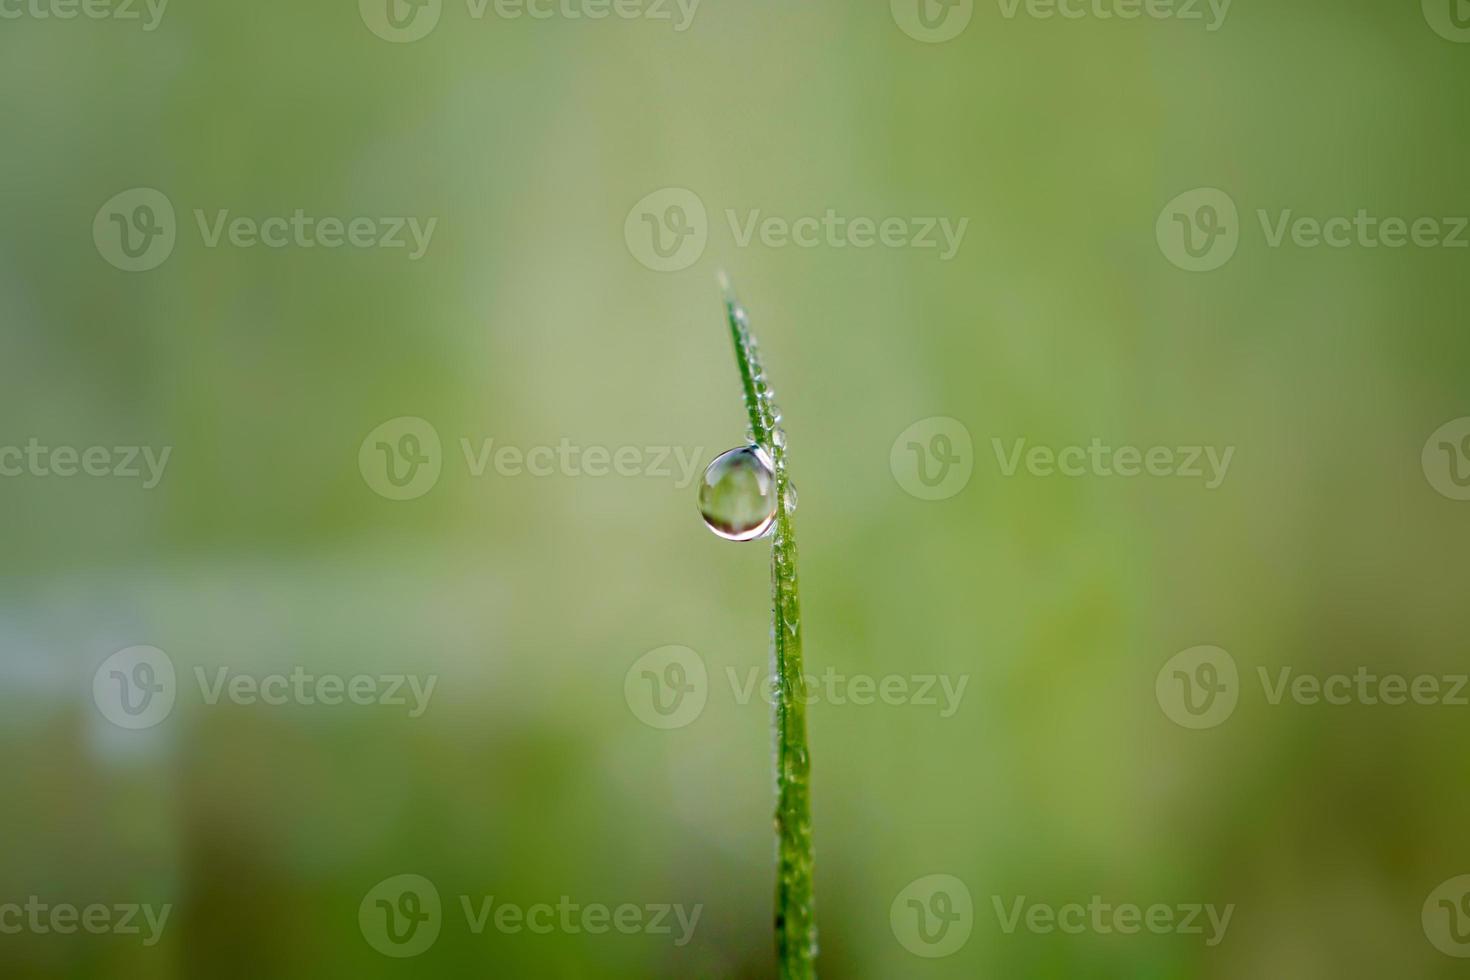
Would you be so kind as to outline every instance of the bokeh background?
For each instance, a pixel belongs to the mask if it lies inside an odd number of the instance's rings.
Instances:
[[[676,449],[703,462],[741,442],[743,414],[714,274],[727,269],[749,306],[791,438],[808,670],[848,678],[967,678],[960,707],[820,701],[809,707],[822,974],[831,977],[1449,977],[1464,971],[1420,919],[1431,891],[1470,868],[1467,706],[1269,703],[1257,672],[1463,674],[1469,504],[1438,492],[1420,453],[1438,426],[1470,413],[1465,250],[1269,246],[1256,215],[1469,215],[1464,118],[1470,49],[1433,29],[1434,3],[1235,3],[1216,31],[1204,20],[1040,17],[984,2],[948,11],[970,21],[942,44],[916,37],[901,5],[705,1],[683,19],[502,16],[445,0],[432,31],[403,44],[373,33],[371,4],[172,2],[158,23],[21,16],[0,21],[0,445],[172,447],[163,480],[21,474],[0,479],[0,902],[171,904],[160,942],[122,935],[0,934],[0,972],[9,977],[771,977],[772,807],[770,709],[729,684],[768,664],[768,547],[719,541],[699,524],[692,487],[676,475],[472,474],[460,444]],[[206,247],[193,213],[438,218],[429,250]],[[1226,480],[1004,475],[991,440],[1056,446],[1235,446]],[[823,215],[969,219],[960,250],[739,244],[727,217]],[[1088,902],[1235,905],[1226,936],[1004,931],[993,904]],[[470,930],[459,902],[702,905],[692,942],[650,934]],[[194,676],[407,674],[438,678],[429,706],[208,703]],[[1154,234],[1166,202],[1199,187],[1221,188],[1239,208],[1236,254],[1209,273],[1179,269]],[[177,245],[149,272],[117,269],[92,236],[103,203],[136,187],[157,188],[177,211]],[[163,650],[178,673],[172,712],[138,731],[111,722],[92,686],[107,657],[140,644]],[[399,874],[423,875],[444,902],[438,939],[418,956],[383,956],[358,920],[365,895]],[[1238,664],[1238,707],[1213,728],[1176,725],[1154,689],[1170,657],[1209,643]],[[369,432],[398,417],[423,418],[442,441],[438,481],[410,501],[376,493],[358,452]],[[630,667],[670,644],[695,650],[708,672],[703,711],[677,729],[647,725],[624,692]],[[934,416],[957,419],[973,439],[970,480],[943,500],[912,495],[890,453],[902,432]],[[962,881],[975,910],[966,940],[941,959],[912,953],[890,913],[909,883],[939,873]],[[640,262],[638,202],[665,188],[688,189],[706,209],[702,250],[670,272]]]

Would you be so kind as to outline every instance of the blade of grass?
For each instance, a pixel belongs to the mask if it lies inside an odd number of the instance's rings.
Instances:
[[[805,713],[806,695],[792,508],[794,499],[786,469],[786,439],[745,311],[733,294],[728,279],[720,277],[753,442],[764,449],[773,462],[776,477],[777,511],[772,542],[772,670],[775,687],[774,728],[777,799],[775,822],[778,839],[778,873],[774,922],[779,976],[784,980],[804,980],[815,977],[814,963],[817,952],[813,880],[813,848],[809,782],[810,766]]]

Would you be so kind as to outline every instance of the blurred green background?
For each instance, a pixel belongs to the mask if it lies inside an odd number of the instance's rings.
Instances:
[[[1224,19],[1059,17],[987,3],[924,7],[939,44],[903,2],[704,3],[589,20],[582,0],[540,19],[448,1],[420,9],[334,3],[169,4],[159,21],[40,17],[32,0],[0,20],[0,446],[171,447],[162,479],[44,475],[30,464],[0,479],[0,752],[0,903],[171,905],[161,938],[0,930],[5,977],[771,977],[772,807],[770,708],[742,684],[768,663],[768,547],[719,541],[702,527],[674,458],[707,459],[740,443],[744,417],[714,276],[726,268],[749,306],[791,438],[809,672],[966,683],[958,708],[820,698],[809,709],[824,977],[1450,977],[1464,970],[1434,939],[1432,891],[1470,868],[1467,706],[1271,703],[1257,673],[1451,675],[1465,670],[1466,503],[1440,491],[1420,452],[1441,424],[1470,414],[1465,252],[1448,247],[1272,247],[1257,215],[1446,217],[1469,214],[1463,122],[1470,47],[1433,28],[1436,4],[1235,3]],[[1226,479],[1005,474],[994,445],[1088,445],[1235,447]],[[266,217],[438,219],[422,259],[402,248],[209,245],[195,214]],[[1005,930],[995,904],[1089,902],[1234,905],[1226,935]],[[460,896],[473,903],[702,906],[692,940],[646,931],[471,929]],[[847,218],[969,219],[959,250],[739,240],[752,212],[789,221],[832,211]],[[427,708],[205,697],[220,667],[229,674],[435,677]],[[1208,273],[1180,269],[1154,231],[1168,201],[1200,187],[1222,189],[1239,210],[1234,257]],[[1234,714],[1199,730],[1175,723],[1154,685],[1172,656],[1208,643],[1239,665]],[[403,873],[427,878],[443,902],[435,941],[413,957],[384,956],[373,942],[374,888]],[[900,434],[933,417],[955,418],[972,439],[969,482],[934,501],[907,491]],[[930,958],[904,942],[905,888],[939,873],[963,882],[974,909],[957,950]],[[461,444],[635,448],[636,475],[472,470]],[[380,492],[371,433],[399,417],[422,418],[440,442],[437,479],[411,500]],[[172,710],[137,730],[116,724],[108,657],[154,646],[176,670]],[[686,646],[706,669],[702,711],[661,729],[637,703],[640,657]],[[129,188],[156,188],[175,209],[176,243],[154,269],[126,272],[106,233],[148,215],[105,205]],[[692,233],[667,272],[637,235],[664,220]]]

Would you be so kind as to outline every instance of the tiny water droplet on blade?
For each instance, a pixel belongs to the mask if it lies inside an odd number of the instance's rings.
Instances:
[[[774,466],[764,450],[754,445],[733,449],[719,455],[709,464],[699,485],[698,502],[700,513],[707,527],[719,537],[734,541],[747,541],[759,538],[771,529],[777,512],[777,492]]]

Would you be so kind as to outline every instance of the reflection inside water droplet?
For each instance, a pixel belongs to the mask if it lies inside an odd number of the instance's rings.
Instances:
[[[776,480],[773,465],[764,450],[753,445],[729,450],[715,458],[707,467],[699,486],[698,502],[701,515],[712,532],[726,540],[747,541],[761,537],[771,529],[777,510]]]

